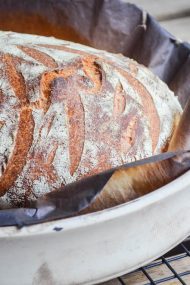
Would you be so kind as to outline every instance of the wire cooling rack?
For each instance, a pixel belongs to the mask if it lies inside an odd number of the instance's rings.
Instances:
[[[183,280],[183,276],[189,275],[190,277],[190,270],[189,270],[179,273],[175,270],[171,263],[174,261],[180,260],[186,258],[184,257],[189,257],[190,259],[190,253],[184,243],[181,243],[178,247],[179,250],[181,246],[181,250],[183,250],[183,253],[179,255],[166,258],[165,256],[161,257],[161,259],[150,264],[139,269],[140,270],[142,271],[149,281],[150,282],[143,284],[146,285],[152,285],[161,284],[174,279],[177,279],[181,284],[186,285],[187,283]],[[168,268],[170,271],[171,275],[155,280],[153,280],[153,279],[149,273],[148,274],[147,269],[159,266],[162,264],[165,264]]]
[[[189,238],[172,250],[157,260],[129,274],[120,277],[112,281],[111,281],[110,285],[152,285],[160,284],[163,285],[179,285],[181,284],[186,285],[190,285],[190,238]]]

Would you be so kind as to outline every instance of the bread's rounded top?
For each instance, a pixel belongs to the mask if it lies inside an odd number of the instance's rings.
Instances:
[[[177,119],[182,111],[177,99],[164,83],[143,66],[128,58],[85,46],[52,38],[6,32],[0,32],[0,194],[8,193],[0,201],[11,200],[13,204],[23,204],[25,200],[36,197],[82,177],[92,174],[123,163],[143,158],[162,151],[170,137]]]

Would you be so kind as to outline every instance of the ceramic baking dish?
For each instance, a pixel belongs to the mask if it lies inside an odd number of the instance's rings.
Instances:
[[[163,254],[180,242],[190,234],[190,225],[189,221],[190,213],[190,173],[189,171],[169,184],[143,197],[122,205],[96,213],[40,224],[19,229],[15,227],[8,227],[0,228],[0,250],[1,254],[0,265],[0,284],[7,285],[44,285],[51,285],[95,284],[121,275],[131,271],[147,263]]]

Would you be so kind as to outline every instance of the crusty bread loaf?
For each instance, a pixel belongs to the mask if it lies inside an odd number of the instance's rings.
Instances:
[[[43,194],[63,186],[68,183],[117,165],[146,157],[166,149],[170,137],[181,113],[181,108],[177,99],[164,83],[155,76],[146,68],[127,58],[77,44],[51,38],[4,32],[0,32],[0,39],[0,196],[0,207],[15,206],[26,206],[29,201],[38,197]]]

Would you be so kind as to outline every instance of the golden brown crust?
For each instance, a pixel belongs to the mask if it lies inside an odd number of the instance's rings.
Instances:
[[[27,201],[81,178],[127,162],[149,156],[155,152],[159,152],[166,143],[173,125],[173,114],[179,114],[181,110],[177,102],[173,102],[172,94],[147,70],[130,60],[90,48],[52,39],[10,33],[0,34],[0,42],[6,40],[7,46],[0,45],[1,78],[0,105],[0,136],[3,142],[0,148],[0,195],[6,193],[1,199],[14,206],[24,206]],[[121,191],[117,198],[114,191],[109,198],[111,206],[114,199],[121,201],[126,200]],[[161,104],[165,106],[171,105],[171,110],[161,112],[159,108]],[[168,131],[166,132],[160,121],[167,121]],[[166,95],[166,99],[162,98],[162,88]],[[146,77],[150,77],[151,84],[146,82]],[[155,94],[150,86],[154,86]],[[131,193],[131,197],[135,196]]]
[[[133,88],[137,91],[141,98],[143,106],[143,110],[147,117],[149,121],[150,126],[150,130],[152,139],[152,147],[153,151],[154,151],[158,141],[160,132],[160,122],[158,114],[154,103],[153,100],[148,91],[142,84],[131,75],[128,72],[124,71],[117,67],[117,70],[121,72],[125,77]]]
[[[28,55],[40,63],[41,63],[46,66],[50,68],[56,68],[58,67],[57,64],[53,58],[42,52],[32,48],[21,46],[16,46]]]
[[[68,120],[69,144],[70,166],[70,171],[71,175],[73,175],[80,163],[84,145],[85,135],[85,126],[84,109],[82,104],[81,99],[77,91],[78,86],[75,84],[75,80],[70,77],[66,79],[62,77],[58,77],[53,80],[52,92],[52,96],[56,98],[61,98],[61,100],[65,100],[66,115]],[[70,84],[70,80],[74,80],[71,82]],[[76,79],[77,81],[77,76]]]
[[[159,117],[156,110],[155,105],[149,93],[146,89],[139,81],[135,79],[134,75],[137,69],[137,68],[136,64],[134,64],[130,63],[130,67],[129,68],[133,75],[131,75],[127,72],[121,69],[120,67],[116,66],[115,67],[120,73],[124,75],[124,76],[135,90],[137,90],[138,93],[141,97],[142,102],[144,109],[144,111],[148,118],[150,125],[151,133],[152,139],[153,137],[152,144],[153,151],[155,149],[159,137],[160,129]],[[79,51],[74,49],[63,46],[49,45],[42,45],[45,47],[49,47],[54,48],[60,50],[67,51],[83,55],[86,57],[87,53],[83,51]],[[106,62],[113,64],[110,61],[105,59],[105,63]],[[90,66],[90,71],[88,75],[92,72],[93,68],[92,70]],[[89,58],[92,58],[92,55],[89,55]],[[86,58],[87,62],[88,58]],[[97,77],[93,77],[94,79]]]
[[[5,54],[2,59],[5,65],[5,73],[9,82],[12,87],[15,94],[19,100],[19,101],[22,107],[25,104],[29,103],[28,99],[26,95],[26,90],[25,81],[21,73],[18,72],[15,66],[17,63],[15,58],[8,54]]]
[[[9,159],[8,163],[4,172],[0,179],[0,195],[3,195],[14,183],[17,177],[22,170],[26,162],[28,152],[31,146],[33,137],[34,122],[33,120],[32,111],[29,109],[23,109],[20,113],[20,117],[17,134],[16,136],[14,149],[12,154],[10,158]]]

